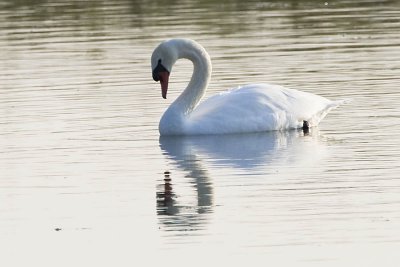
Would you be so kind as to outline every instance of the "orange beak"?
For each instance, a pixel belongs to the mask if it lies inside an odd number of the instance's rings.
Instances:
[[[158,77],[160,81],[162,93],[162,97],[165,99],[166,99],[168,87],[169,77],[169,73],[168,71],[158,72]]]

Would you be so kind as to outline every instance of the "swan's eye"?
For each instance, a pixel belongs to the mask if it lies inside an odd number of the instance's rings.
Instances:
[[[159,73],[162,72],[168,72],[169,74],[169,71],[163,66],[161,62],[163,60],[159,59],[158,62],[157,66],[154,69],[152,75],[153,73],[153,78],[155,81],[159,81],[160,80]]]

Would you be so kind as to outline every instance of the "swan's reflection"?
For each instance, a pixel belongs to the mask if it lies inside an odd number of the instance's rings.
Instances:
[[[188,159],[194,158],[200,155],[205,159],[209,157],[215,165],[229,166],[237,168],[252,169],[257,166],[261,165],[265,165],[284,156],[288,159],[297,158],[298,160],[313,152],[315,143],[309,142],[304,142],[304,139],[298,138],[306,136],[308,141],[314,137],[318,137],[318,132],[315,128],[312,133],[295,130],[291,131],[278,131],[259,133],[227,135],[211,135],[184,137],[161,137],[160,140],[161,149],[181,166],[187,165]]]
[[[186,153],[182,151],[178,152],[173,156],[179,167],[186,173],[185,178],[189,178],[190,188],[193,188],[196,192],[196,202],[191,204],[186,204],[180,199],[184,198],[183,193],[179,196],[176,194],[174,189],[173,174],[169,171],[164,172],[163,182],[159,186],[157,193],[157,209],[160,220],[167,229],[168,230],[179,230],[188,231],[200,229],[204,223],[208,218],[207,214],[212,213],[213,202],[213,198],[212,186],[207,171],[202,167],[201,163],[194,154]]]
[[[208,219],[207,215],[213,211],[213,191],[210,177],[208,172],[204,166],[204,162],[211,162],[213,166],[245,169],[250,172],[267,167],[273,164],[283,165],[302,162],[317,155],[315,139],[318,135],[316,128],[314,132],[308,133],[301,131],[292,131],[229,135],[214,135],[182,137],[161,137],[159,141],[162,150],[185,174],[185,178],[190,178],[190,182],[196,192],[197,200],[191,208],[180,203],[179,198],[174,190],[173,173],[165,172],[163,180],[157,192],[157,207],[159,218],[163,225],[175,230],[199,230]]]

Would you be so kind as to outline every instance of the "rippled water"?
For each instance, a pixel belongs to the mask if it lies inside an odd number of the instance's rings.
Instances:
[[[398,106],[400,99],[400,3],[396,1],[228,1],[224,3],[217,1],[77,1],[0,1],[0,244],[2,261],[8,266],[129,266],[155,263],[169,266],[200,265],[220,262],[225,264],[327,266],[397,266],[400,262],[397,250],[400,244],[400,110]],[[150,56],[158,42],[171,37],[193,38],[205,46],[213,61],[213,79],[206,96],[238,85],[256,82],[275,83],[336,99],[351,98],[351,102],[330,113],[322,123],[308,135],[297,131],[215,137],[159,138],[157,127],[161,114],[187,83],[192,70],[188,61],[179,62],[172,73],[169,100],[162,100],[159,86],[151,79]]]

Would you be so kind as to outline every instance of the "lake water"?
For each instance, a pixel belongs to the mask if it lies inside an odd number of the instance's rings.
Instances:
[[[3,266],[152,266],[156,264],[171,266],[200,266],[209,264],[268,266],[398,266],[400,239],[400,1],[394,1],[225,1],[90,1],[2,0],[0,4],[0,253]],[[213,61],[213,75],[207,96],[242,84],[260,82],[274,83],[321,95],[331,99],[353,99],[332,112],[308,135],[296,131],[213,137],[159,138],[158,122],[162,113],[188,82],[192,69],[188,61],[179,61],[172,72],[168,100],[161,99],[160,85],[151,78],[150,57],[153,50],[162,40],[175,37],[194,38],[207,49]]]

